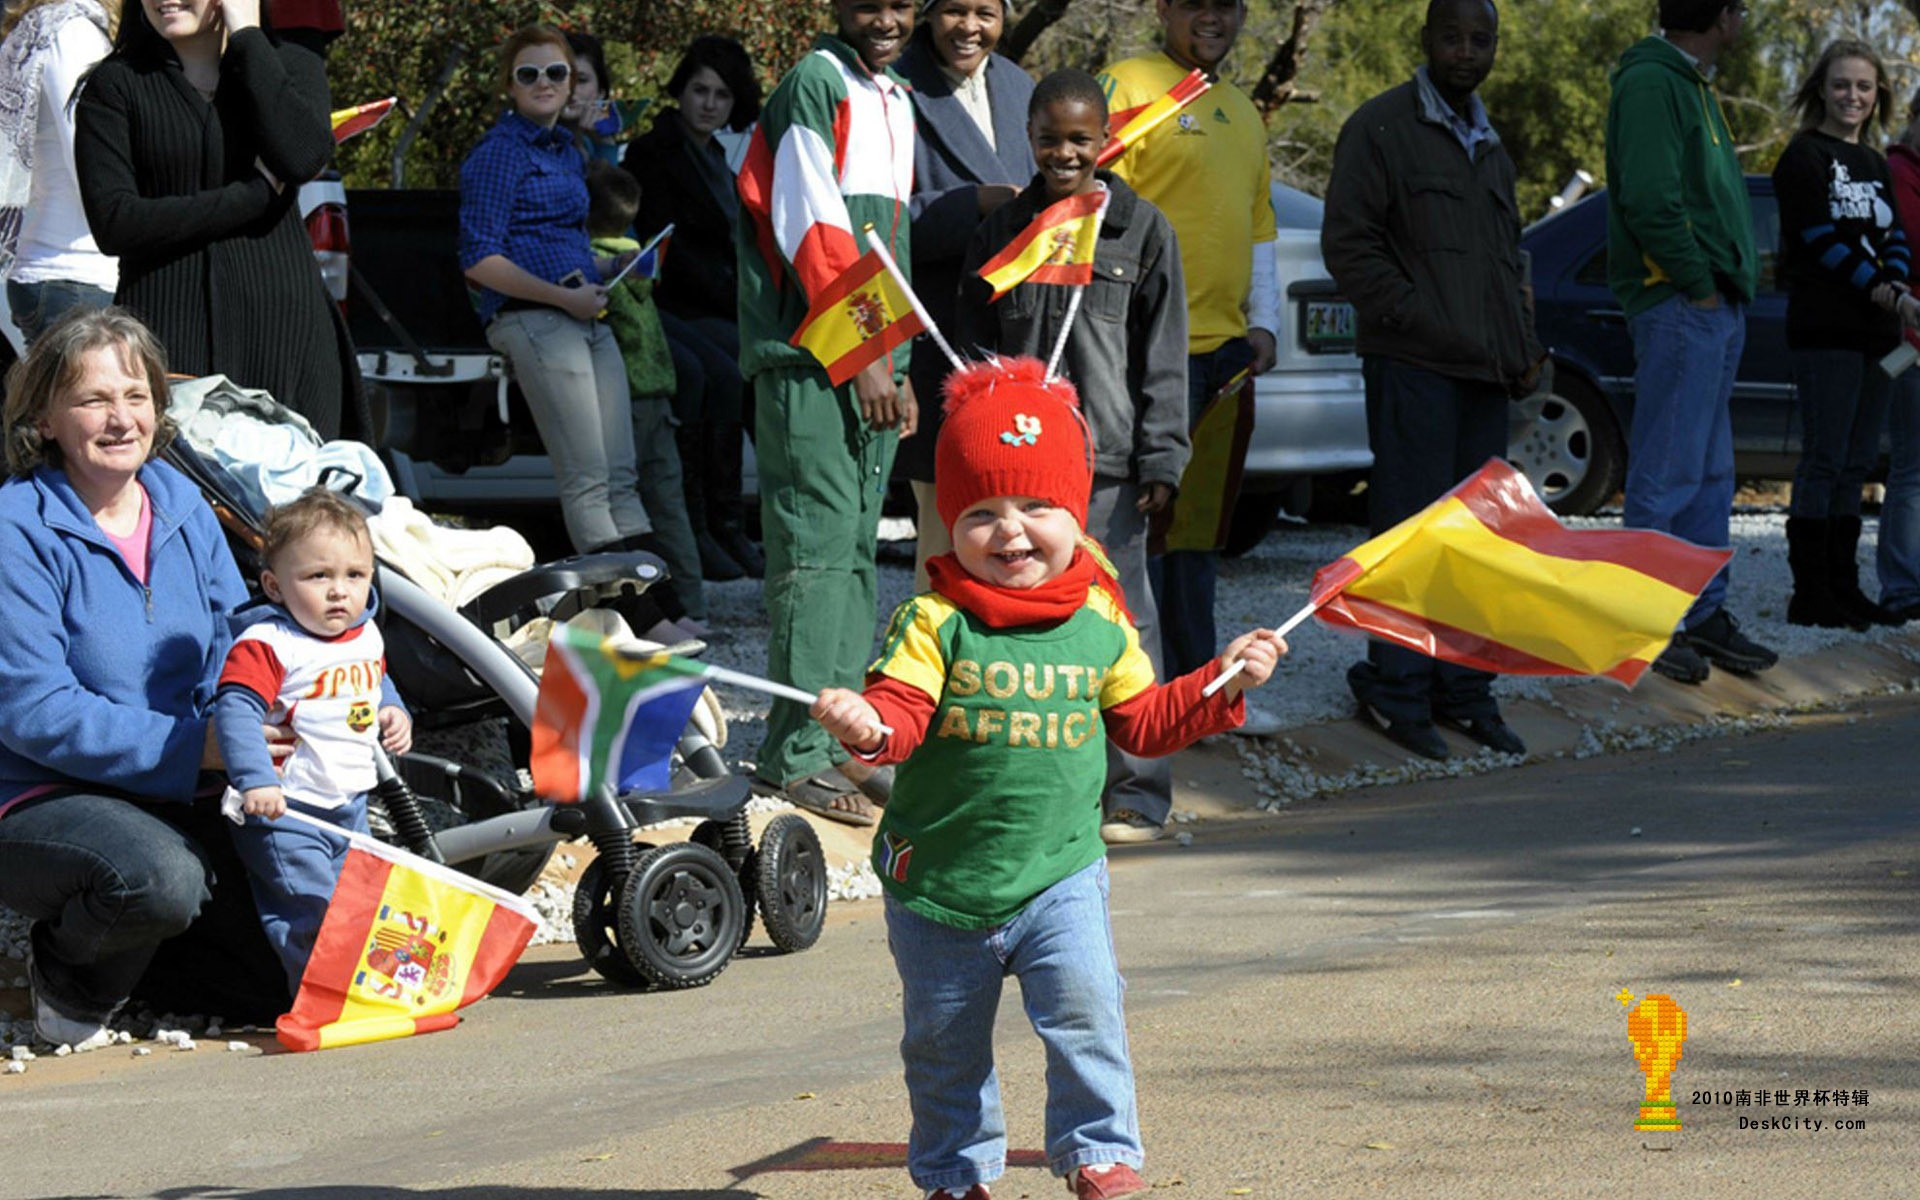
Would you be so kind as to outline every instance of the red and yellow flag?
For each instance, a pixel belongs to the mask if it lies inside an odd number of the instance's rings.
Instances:
[[[876,253],[869,250],[818,296],[789,343],[807,349],[819,360],[835,387],[847,383],[862,369],[924,330],[924,324],[913,310],[911,300]]]
[[[1109,195],[1104,189],[1091,193],[1070,196],[1047,207],[1001,251],[982,265],[978,275],[992,286],[995,301],[1023,282],[1081,286],[1091,282],[1099,227]]]
[[[276,1022],[278,1040],[290,1050],[307,1051],[384,1040],[449,1028],[458,1023],[457,1010],[486,995],[502,981],[528,943],[538,924],[538,915],[524,900],[443,866],[357,835],[351,844],[292,1008]]]
[[[1358,630],[1436,658],[1498,673],[1542,675],[1603,675],[1631,686],[1664,648],[1699,593],[1731,557],[1731,550],[1704,548],[1663,533],[1643,530],[1569,530],[1545,507],[1521,473],[1495,458],[1437,502],[1315,573],[1311,599],[1322,622]]]
[[[1195,424],[1191,436],[1192,452],[1173,503],[1163,510],[1166,519],[1153,522],[1154,552],[1222,549],[1228,541],[1255,420],[1255,397],[1251,369],[1240,371],[1214,395]]]
[[[1115,129],[1096,160],[1099,166],[1107,166],[1148,133],[1208,90],[1213,84],[1202,71],[1196,68],[1180,81],[1165,95],[1145,105],[1110,113],[1110,125]]]
[[[388,114],[397,102],[397,97],[389,97],[384,99],[334,111],[331,115],[331,125],[334,139],[337,144],[378,125]]]

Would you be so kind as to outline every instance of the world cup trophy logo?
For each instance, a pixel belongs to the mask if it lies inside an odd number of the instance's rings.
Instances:
[[[1631,993],[1623,989],[1616,998],[1625,1006],[1632,1006],[1628,1018],[1628,1032],[1636,1060],[1645,1078],[1644,1095],[1634,1129],[1679,1131],[1682,1127],[1671,1094],[1671,1077],[1681,1058],[1687,1027],[1687,1014],[1666,994],[1648,994],[1634,1007]]]

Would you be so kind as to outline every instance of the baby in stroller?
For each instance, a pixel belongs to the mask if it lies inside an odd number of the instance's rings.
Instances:
[[[824,917],[827,881],[824,858],[810,826],[796,814],[775,818],[755,844],[747,819],[748,781],[728,770],[718,751],[726,732],[711,698],[696,710],[678,746],[672,791],[598,795],[573,805],[548,805],[532,794],[525,768],[537,689],[538,638],[528,647],[526,632],[566,620],[618,635],[628,633],[607,603],[623,593],[636,595],[666,575],[660,560],[638,552],[590,555],[536,567],[523,542],[505,552],[476,552],[477,531],[441,530],[396,497],[378,456],[355,443],[321,443],[304,421],[268,398],[216,377],[176,385],[173,406],[181,433],[165,453],[203,492],[226,527],[243,570],[259,561],[264,510],[321,482],[376,513],[368,520],[376,558],[372,625],[384,635],[387,674],[422,729],[507,717],[512,764],[505,774],[415,752],[399,756],[396,773],[374,787],[368,819],[375,833],[514,892],[531,888],[558,842],[584,834],[598,853],[580,883],[573,916],[575,936],[590,966],[616,982],[667,987],[696,986],[716,977],[748,934],[756,901],[777,949],[801,950],[817,939]],[[699,821],[688,844],[650,845],[642,828],[676,817]],[[422,535],[456,542],[451,554],[421,554]],[[236,431],[236,413],[257,424],[255,435]],[[675,903],[689,894],[703,898],[699,906]],[[382,548],[396,543],[413,549],[394,555]]]

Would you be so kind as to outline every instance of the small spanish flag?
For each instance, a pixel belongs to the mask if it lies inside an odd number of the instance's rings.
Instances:
[[[1648,530],[1569,530],[1545,507],[1522,474],[1495,458],[1428,508],[1357,547],[1315,574],[1310,597],[1321,622],[1357,630],[1442,660],[1497,673],[1540,675],[1602,675],[1632,686],[1668,643],[1679,621],[1732,554]]]
[[[338,144],[379,124],[388,114],[397,102],[396,96],[332,112],[331,123],[334,140]]]
[[[1110,115],[1110,124],[1116,128],[1097,158],[1098,166],[1107,166],[1148,133],[1208,90],[1213,84],[1202,71],[1196,68],[1180,81],[1164,96],[1140,107],[1115,112]]]
[[[876,253],[869,250],[817,297],[789,343],[807,349],[820,361],[834,387],[844,385],[861,370],[924,330],[924,324],[913,309],[911,300]]]
[[[992,286],[995,301],[1023,282],[1081,286],[1091,282],[1100,222],[1109,196],[1103,188],[1096,192],[1070,196],[1049,206],[995,256],[982,265],[978,275]]]
[[[1194,425],[1191,436],[1192,452],[1173,503],[1156,515],[1150,527],[1150,552],[1219,550],[1227,544],[1243,479],[1245,460],[1255,422],[1253,377],[1249,368],[1238,373],[1213,396]]]

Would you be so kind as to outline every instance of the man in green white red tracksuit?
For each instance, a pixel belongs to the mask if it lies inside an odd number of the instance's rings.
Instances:
[[[902,268],[910,262],[907,202],[911,193],[914,125],[905,83],[888,69],[913,31],[914,0],[835,0],[837,33],[819,36],[812,51],[785,76],[764,105],[739,182],[742,201],[739,262],[742,369],[754,387],[757,455],[766,556],[765,599],[770,621],[767,675],[808,692],[827,686],[858,686],[871,647],[876,610],[875,556],[878,521],[898,437],[912,434],[918,413],[906,377],[909,348],[904,344],[837,389],[808,350],[789,344],[813,300],[867,250],[863,229],[871,224]],[[758,762],[757,777],[802,806],[854,824],[872,824],[872,808],[847,777],[833,768],[847,753],[792,701],[774,701]]]

